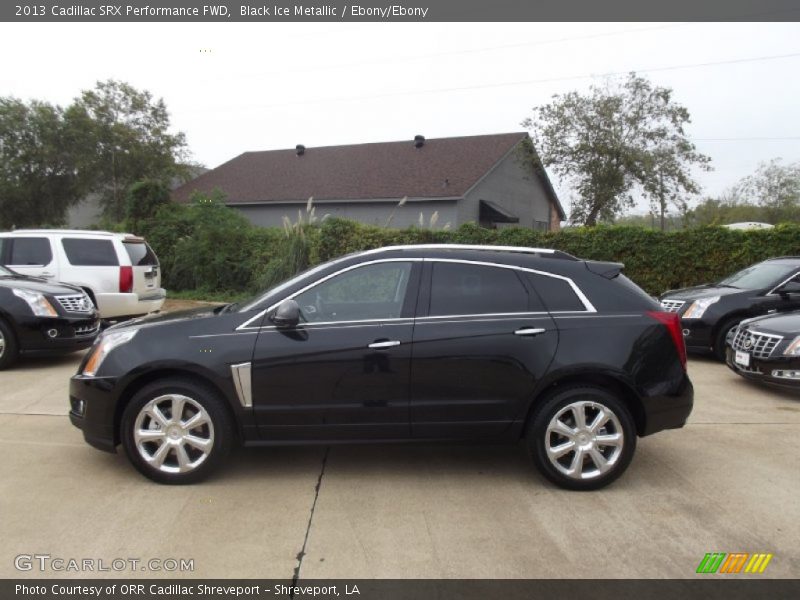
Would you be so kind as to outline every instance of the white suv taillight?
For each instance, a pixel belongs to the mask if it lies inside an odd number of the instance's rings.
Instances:
[[[131,293],[133,289],[133,270],[131,266],[121,266],[119,274],[119,293]]]

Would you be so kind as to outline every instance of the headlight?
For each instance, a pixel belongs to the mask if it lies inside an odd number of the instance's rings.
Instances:
[[[128,342],[134,337],[138,330],[134,329],[125,331],[108,333],[101,336],[98,342],[92,349],[89,357],[82,371],[84,376],[94,377],[105,359],[112,350]]]
[[[692,319],[697,318],[701,318],[708,308],[711,305],[719,301],[720,296],[714,296],[697,300],[692,303],[682,316],[682,318]]]
[[[31,309],[34,315],[44,317],[59,317],[58,313],[52,305],[43,294],[16,288],[12,290],[13,294],[25,301]]]
[[[784,355],[792,356],[796,356],[800,355],[800,336],[794,338],[794,339],[784,351]]]

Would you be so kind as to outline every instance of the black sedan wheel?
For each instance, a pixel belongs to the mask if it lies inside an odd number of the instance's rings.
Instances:
[[[122,441],[127,455],[135,467],[148,478],[161,483],[176,484],[194,483],[203,479],[221,462],[230,450],[234,433],[231,418],[226,408],[216,393],[204,385],[181,379],[166,379],[147,385],[135,395],[124,411],[122,422]]]
[[[0,319],[0,370],[10,367],[18,359],[18,347],[12,330],[6,322]]]
[[[634,454],[636,443],[636,431],[629,410],[619,399],[604,389],[591,387],[571,387],[558,391],[544,400],[530,422],[527,433],[527,442],[536,466],[544,476],[561,487],[576,490],[592,490],[606,486],[619,477],[626,470]]]

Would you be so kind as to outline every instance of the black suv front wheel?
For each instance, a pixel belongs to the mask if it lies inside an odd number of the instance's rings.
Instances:
[[[231,448],[234,429],[228,411],[217,394],[205,385],[182,379],[164,379],[149,384],[136,393],[124,411],[121,426],[122,442],[129,460],[142,474],[159,483],[176,484],[194,483],[203,479],[225,458]]]
[[[592,490],[606,486],[619,477],[626,470],[634,454],[636,443],[636,432],[630,412],[623,402],[607,390],[601,388],[580,386],[561,389],[546,398],[531,419],[526,435],[527,443],[537,468],[549,480],[564,488],[575,490]]]

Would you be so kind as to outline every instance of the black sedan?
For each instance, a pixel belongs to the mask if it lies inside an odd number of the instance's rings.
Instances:
[[[663,309],[680,314],[687,349],[691,351],[710,351],[720,360],[724,360],[726,343],[732,331],[745,319],[772,313],[800,310],[800,257],[781,257],[767,260],[748,267],[716,283],[669,291],[663,294],[660,299]]]
[[[743,377],[775,386],[787,388],[800,389],[800,312],[785,314],[769,315],[743,321],[730,337],[726,353],[726,362],[731,369]]]
[[[0,370],[11,366],[20,355],[48,355],[85,349],[91,345],[99,332],[99,317],[92,302],[83,290],[76,287],[25,276],[0,266]]]
[[[555,483],[575,490],[605,486],[623,473],[633,457],[638,437],[683,426],[692,408],[693,397],[678,316],[661,311],[660,305],[621,273],[622,264],[587,262],[557,251],[545,249],[426,245],[387,248],[355,254],[319,266],[284,283],[245,304],[139,319],[106,329],[70,382],[70,417],[90,444],[113,453],[120,443],[134,466],[146,476],[163,483],[191,483],[208,475],[234,444],[259,445],[440,440],[525,441],[539,470]]]

